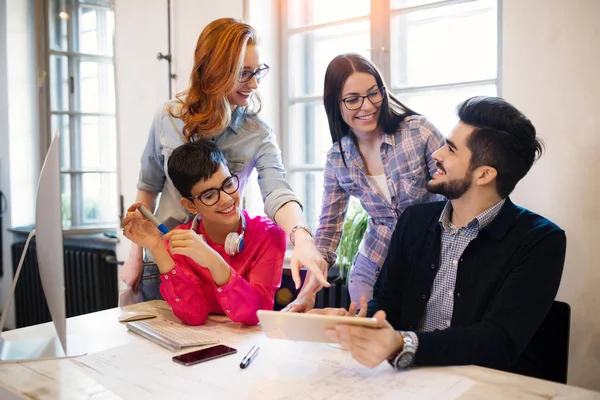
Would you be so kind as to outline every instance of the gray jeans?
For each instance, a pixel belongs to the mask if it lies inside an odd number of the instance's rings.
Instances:
[[[142,278],[140,285],[140,289],[142,294],[143,301],[158,300],[164,300],[160,292],[160,286],[161,282],[160,277],[160,273],[158,267],[155,263],[145,262],[144,264]]]
[[[373,289],[379,273],[379,266],[358,252],[353,260],[353,264],[349,276],[349,281],[348,285],[350,300],[360,305],[360,298],[364,296],[367,302],[373,298]]]

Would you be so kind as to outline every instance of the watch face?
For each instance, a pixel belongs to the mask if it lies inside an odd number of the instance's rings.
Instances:
[[[400,356],[397,361],[397,368],[399,369],[403,369],[407,368],[412,365],[415,359],[415,354],[410,352],[406,352]]]

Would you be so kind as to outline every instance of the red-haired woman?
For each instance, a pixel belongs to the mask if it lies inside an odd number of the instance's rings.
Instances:
[[[260,80],[269,72],[269,67],[261,62],[256,32],[250,25],[236,19],[222,18],[208,24],[198,38],[189,88],[157,110],[142,157],[136,199],[154,209],[157,197],[161,194],[156,214],[157,218],[169,228],[188,222],[189,215],[179,202],[180,196],[170,180],[166,169],[169,157],[174,149],[186,142],[207,139],[217,144],[227,158],[231,171],[239,177],[239,190],[243,194],[251,172],[256,169],[267,216],[275,221],[288,235],[295,246],[291,263],[295,281],[299,284],[299,268],[303,265],[317,275],[322,283],[328,285],[322,273],[327,267],[306,224],[299,201],[286,179],[279,149],[272,131],[258,115],[261,103],[257,90]],[[141,287],[143,300],[160,299],[158,267],[149,260],[144,263],[141,246],[133,245],[128,258],[119,275],[136,293]]]

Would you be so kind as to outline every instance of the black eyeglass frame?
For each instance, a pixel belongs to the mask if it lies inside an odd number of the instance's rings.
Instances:
[[[238,78],[238,82],[241,83],[245,83],[249,82],[252,78],[252,77],[256,76],[257,81],[259,81],[265,77],[268,73],[270,71],[270,67],[266,64],[262,64],[262,65],[258,67],[255,71],[241,71]],[[250,73],[249,77],[245,80],[242,79],[242,75],[245,73]],[[264,71],[266,71],[262,76],[258,76]]]
[[[210,188],[205,190],[197,196],[193,196],[187,197],[188,200],[193,202],[196,199],[206,206],[210,207],[216,204],[220,201],[220,197],[221,191],[229,195],[233,194],[239,190],[239,178],[236,174],[232,174],[223,181],[222,185],[218,188]],[[203,199],[202,201],[202,196],[209,192],[216,190],[217,192],[216,201],[208,205]],[[236,182],[235,189],[231,191],[227,191],[225,188],[225,185],[232,181]]]
[[[369,94],[363,96],[357,95],[352,95],[340,100],[343,103],[347,110],[352,111],[354,111],[360,109],[363,105],[366,98],[374,105],[381,103],[384,100],[385,96],[386,90],[384,86],[382,86],[377,88],[381,96],[381,100],[374,102],[370,99],[370,96],[375,92],[372,92]],[[350,108],[346,102],[346,100],[350,99],[351,98],[361,98],[361,101],[359,106],[355,108]]]

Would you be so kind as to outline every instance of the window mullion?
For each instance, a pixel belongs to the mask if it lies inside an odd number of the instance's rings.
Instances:
[[[81,175],[75,174],[69,174],[71,186],[71,226],[81,226],[83,218],[82,205],[82,180]],[[72,115],[69,119],[70,127],[69,132],[71,169],[81,169],[81,164],[80,159],[81,155],[79,135],[81,134],[81,117]],[[70,78],[69,91],[69,111],[79,111],[79,74],[78,57],[74,56],[68,56],[69,80]],[[79,10],[77,6],[73,1],[68,1],[69,22],[68,37],[68,51],[73,52],[78,50],[78,43],[77,39]]]
[[[385,82],[390,83],[390,73],[391,69],[390,62],[390,0],[371,0],[370,28],[371,40],[371,59],[379,68]]]
[[[281,71],[279,75],[280,83],[280,98],[285,99],[290,99],[290,83],[292,78],[289,73],[289,41],[290,39],[288,21],[288,6],[287,1],[275,2],[278,3],[280,20],[280,32],[282,40],[280,40],[280,57],[279,64],[281,67]],[[286,169],[290,167],[291,149],[290,141],[287,136],[289,130],[289,117],[291,105],[286,102],[284,104],[288,105],[282,111],[280,121],[281,137],[283,156],[283,164]]]

